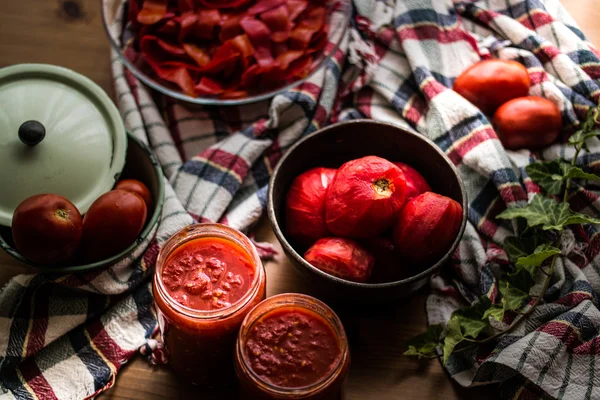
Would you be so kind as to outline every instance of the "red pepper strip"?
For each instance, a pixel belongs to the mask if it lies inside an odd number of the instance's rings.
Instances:
[[[255,49],[254,57],[259,65],[264,68],[272,67],[271,66],[273,62],[273,57],[270,48],[270,40],[271,32],[263,22],[253,19],[243,19],[240,24],[248,36]]]
[[[310,43],[310,42],[315,31],[309,28],[303,27],[301,26],[294,29],[291,34],[289,42],[290,49],[306,49]]]
[[[195,37],[202,39],[213,39],[215,32],[215,28],[220,25],[221,19],[220,12],[216,9],[212,10],[208,10],[200,9],[197,14],[197,21],[196,28],[194,31]]]
[[[230,42],[226,42],[226,43],[219,47],[213,56],[210,62],[203,68],[202,72],[209,74],[215,74],[227,69],[234,67],[240,57],[240,53],[236,47]]]
[[[156,33],[160,33],[161,37],[172,37],[176,39],[179,32],[179,25],[178,21],[174,18],[165,22],[161,27],[156,30]]]
[[[311,54],[311,53],[323,51],[323,50],[326,46],[328,44],[329,40],[327,33],[328,32],[322,31],[314,35],[308,48],[306,54]]]
[[[253,88],[257,87],[258,81],[263,70],[258,64],[254,64],[246,70],[243,74],[241,78],[240,86],[247,88]]]
[[[273,33],[271,38],[273,42],[280,43],[286,41],[290,36],[292,27],[292,22],[290,21],[288,9],[283,5],[262,13],[260,16],[262,20]]]
[[[141,10],[137,15],[137,21],[142,24],[146,25],[150,25],[155,23],[159,21],[166,15],[167,11],[168,0],[143,0],[143,5]]]
[[[260,0],[246,11],[248,15],[254,15],[262,13],[271,9],[279,6],[285,4],[285,0]]]
[[[326,13],[327,12],[326,8],[321,6],[322,7],[311,7],[301,15],[301,17],[298,22],[299,26],[311,29],[315,32],[321,29],[325,25]]]
[[[240,24],[241,19],[246,15],[242,14],[224,14],[221,23],[221,29],[219,35],[219,39],[224,42],[244,32],[241,27]]]
[[[183,42],[192,35],[196,25],[198,17],[195,13],[191,12],[186,12],[181,15],[180,19],[180,23],[179,42]]]
[[[199,94],[217,95],[222,94],[225,90],[220,83],[208,77],[203,76],[195,87]]]
[[[241,34],[231,39],[231,43],[236,47],[244,58],[252,55],[255,51],[247,35],[245,34]]]
[[[291,64],[289,68],[286,72],[285,79],[290,80],[296,78],[305,78],[310,71],[312,62],[312,57],[308,56],[295,61]]]
[[[308,1],[304,0],[288,0],[286,3],[290,17],[290,20],[293,21],[308,7]]]
[[[287,30],[290,28],[289,13],[287,7],[284,5],[282,5],[262,13],[260,15],[261,20],[265,23],[270,30],[274,32]]]
[[[213,8],[230,8],[239,7],[249,2],[251,0],[197,0],[202,4],[208,7]]]
[[[155,43],[162,49],[167,53],[176,57],[185,56],[186,54],[185,50],[182,48],[169,43],[161,39],[157,38],[156,39]]]
[[[288,69],[289,65],[304,55],[304,51],[298,50],[296,51],[289,51],[278,56],[275,60],[275,65],[282,70]]]
[[[246,97],[248,96],[248,92],[244,90],[235,90],[237,91],[225,92],[221,95],[221,98],[226,99],[237,99],[241,98]]]
[[[156,38],[145,36],[140,43],[141,52],[147,63],[159,77],[170,82],[174,83],[182,89],[184,93],[191,96],[195,96],[196,94],[193,81],[188,71],[188,67],[186,64],[179,62],[161,63],[158,57],[155,57],[153,50],[157,48],[154,45]]]
[[[205,67],[210,61],[210,57],[206,51],[196,45],[187,43],[182,43],[183,48],[189,57],[193,59],[200,67]]]

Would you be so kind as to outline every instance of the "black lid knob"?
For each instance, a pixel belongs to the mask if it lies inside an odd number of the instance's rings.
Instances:
[[[18,133],[20,140],[24,143],[28,145],[33,146],[39,143],[44,139],[45,135],[45,127],[39,122],[34,120],[30,120],[23,123],[19,128]]]

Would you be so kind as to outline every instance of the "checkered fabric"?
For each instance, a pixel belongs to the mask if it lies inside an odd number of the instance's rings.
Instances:
[[[303,84],[262,103],[238,107],[197,107],[154,95],[128,72],[113,53],[112,66],[118,104],[127,128],[154,149],[166,175],[166,200],[161,222],[154,237],[121,262],[102,271],[70,276],[24,275],[14,278],[0,293],[0,398],[78,399],[90,397],[111,386],[119,369],[156,330],[148,279],[161,244],[175,231],[195,221],[219,221],[247,230],[258,220],[265,206],[268,179],[277,160],[293,142],[329,123],[355,118],[371,118],[390,122],[432,138],[456,165],[463,178],[469,196],[469,222],[462,241],[445,273],[432,279],[433,292],[426,303],[430,323],[445,322],[454,309],[484,293],[494,292],[494,275],[508,268],[507,256],[501,248],[503,240],[514,233],[510,222],[499,223],[493,218],[508,205],[523,204],[539,190],[523,170],[534,159],[572,158],[573,150],[557,144],[537,153],[504,150],[488,120],[477,109],[450,89],[455,78],[470,64],[492,57],[517,60],[528,68],[532,83],[531,94],[546,97],[561,108],[567,135],[600,97],[600,65],[598,54],[556,0],[493,0],[471,1],[434,0],[354,0],[353,25],[333,59]],[[600,251],[600,239],[594,226],[570,230],[563,243],[568,255],[558,261],[554,279],[543,303],[524,324],[490,348],[450,358],[447,369],[462,386],[502,381],[501,397],[524,399],[537,398],[600,399],[600,373],[595,372],[600,317],[596,293],[600,286],[600,275],[595,261]],[[598,198],[592,187],[579,187],[570,200],[573,209],[598,215]],[[599,158],[600,141],[592,139],[589,153],[581,154],[577,165],[594,170]]]

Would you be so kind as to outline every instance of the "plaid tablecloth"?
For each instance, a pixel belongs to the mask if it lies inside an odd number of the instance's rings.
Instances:
[[[159,247],[173,232],[195,221],[220,221],[247,231],[264,211],[269,176],[278,159],[293,142],[329,123],[354,118],[370,118],[387,121],[432,138],[455,163],[465,182],[469,199],[469,222],[463,240],[445,274],[432,278],[433,292],[426,303],[430,323],[445,322],[454,308],[488,291],[494,282],[493,275],[507,267],[506,255],[500,247],[505,237],[512,235],[512,224],[498,224],[493,218],[509,204],[522,203],[539,191],[527,176],[523,167],[534,159],[570,158],[572,151],[558,144],[534,155],[526,150],[505,152],[488,121],[478,110],[450,89],[456,76],[475,61],[493,57],[518,60],[528,68],[532,83],[531,94],[546,97],[560,107],[568,133],[600,97],[600,65],[598,54],[557,0],[493,0],[471,1],[431,0],[355,0],[352,27],[334,58],[302,85],[265,102],[241,107],[194,107],[162,97],[157,105],[150,93],[123,66],[113,53],[112,66],[118,104],[127,128],[154,149],[166,175],[166,198],[162,221],[153,239],[141,245],[130,257],[107,269],[82,275],[48,276],[40,274],[16,276],[0,293],[0,399],[79,399],[92,396],[112,386],[119,368],[141,347],[147,354],[156,343],[149,339],[156,330],[149,279]],[[502,398],[600,399],[600,374],[595,371],[600,345],[598,334],[600,319],[597,300],[600,278],[596,261],[600,248],[594,227],[576,230],[566,244],[570,255],[558,262],[554,281],[546,296],[546,301],[527,321],[492,348],[451,358],[447,367],[453,378],[463,385],[502,381]],[[575,209],[598,214],[598,199],[592,188],[581,187],[570,201]],[[599,158],[600,143],[596,140],[589,152],[579,156],[578,165],[594,168]]]

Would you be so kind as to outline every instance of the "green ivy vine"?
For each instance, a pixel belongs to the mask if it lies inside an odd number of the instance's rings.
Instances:
[[[533,181],[539,185],[545,195],[536,194],[525,207],[510,207],[498,215],[496,219],[513,220],[524,220],[526,227],[518,237],[510,237],[504,240],[504,248],[514,266],[513,271],[505,274],[497,283],[501,299],[494,304],[487,296],[483,296],[470,306],[454,311],[446,325],[438,324],[430,325],[427,331],[409,340],[405,345],[407,349],[404,354],[421,358],[437,358],[441,352],[445,364],[451,354],[493,341],[513,330],[520,322],[532,313],[541,301],[551,282],[557,257],[562,254],[559,243],[562,231],[569,225],[590,223],[599,224],[600,220],[571,210],[568,201],[573,179],[595,180],[600,182],[600,176],[585,172],[575,165],[579,152],[587,149],[586,140],[600,135],[600,131],[596,128],[600,122],[600,107],[594,107],[589,110],[585,121],[569,140],[569,144],[574,146],[575,152],[571,162],[560,159],[548,162],[536,162],[526,166],[526,172]],[[491,326],[492,319],[502,322],[507,311],[517,314],[512,323],[500,332]],[[532,288],[536,285],[536,280],[543,280],[540,290],[532,294]]]

